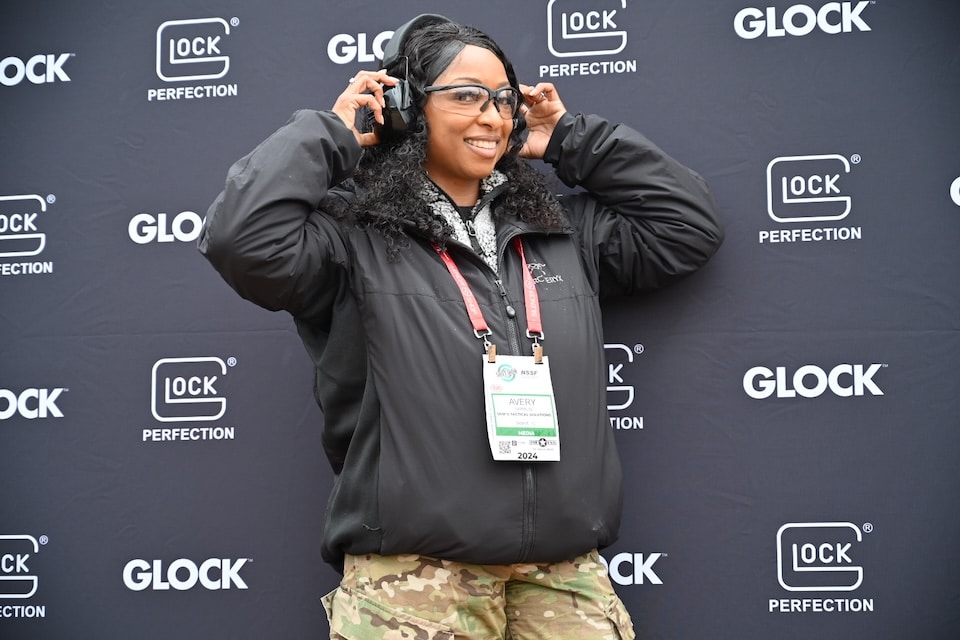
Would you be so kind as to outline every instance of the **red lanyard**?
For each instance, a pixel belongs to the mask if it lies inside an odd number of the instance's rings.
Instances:
[[[491,334],[476,298],[458,267],[448,252],[434,244],[434,248],[440,256],[457,285],[463,298],[467,312],[477,338],[482,339],[490,362],[494,362],[496,355],[495,346],[487,338]],[[539,299],[535,283],[526,262],[522,244],[518,236],[513,242],[514,247],[519,255],[522,263],[524,297],[528,328],[525,335],[533,340],[534,355],[537,363],[541,362],[542,350],[539,341],[543,336]]]
[[[522,265],[524,295],[528,326],[527,337],[535,340],[543,338],[542,326],[539,299],[535,283],[526,261],[522,244],[519,237],[514,239],[513,244],[521,259]]]

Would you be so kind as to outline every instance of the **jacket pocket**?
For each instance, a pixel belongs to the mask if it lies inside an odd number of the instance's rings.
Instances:
[[[380,640],[387,637],[406,637],[421,640],[453,640],[454,632],[450,628],[384,605],[361,594],[348,587],[341,586],[321,598],[330,624],[330,640]]]

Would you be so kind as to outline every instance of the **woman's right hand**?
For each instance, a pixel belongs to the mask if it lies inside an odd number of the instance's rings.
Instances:
[[[385,106],[383,95],[385,86],[394,86],[399,81],[386,73],[383,69],[379,71],[361,71],[349,81],[347,88],[337,99],[332,110],[352,132],[361,146],[373,146],[380,142],[376,134],[372,132],[363,133],[356,129],[356,112],[363,107],[370,108],[377,122],[383,125],[384,121],[383,110]]]

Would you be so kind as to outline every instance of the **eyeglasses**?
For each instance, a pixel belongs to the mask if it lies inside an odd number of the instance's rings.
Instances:
[[[458,84],[456,85],[435,85],[426,87],[423,92],[434,94],[436,107],[447,112],[476,117],[483,113],[492,102],[501,118],[505,120],[511,120],[516,116],[522,99],[521,95],[517,89],[510,87],[494,90],[479,84]]]

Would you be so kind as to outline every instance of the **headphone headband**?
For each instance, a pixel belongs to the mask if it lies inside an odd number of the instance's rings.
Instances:
[[[384,111],[384,125],[374,125],[374,129],[382,139],[396,139],[406,133],[415,124],[416,114],[410,85],[405,72],[396,85],[384,91],[384,100],[386,107]],[[424,26],[451,22],[448,18],[435,14],[421,14],[398,27],[384,48],[382,67],[390,70],[404,58],[403,54],[410,32]]]
[[[382,64],[383,68],[390,68],[399,61],[410,32],[422,26],[426,26],[432,24],[451,22],[451,20],[443,16],[436,14],[420,14],[396,29],[393,35],[384,48]]]

